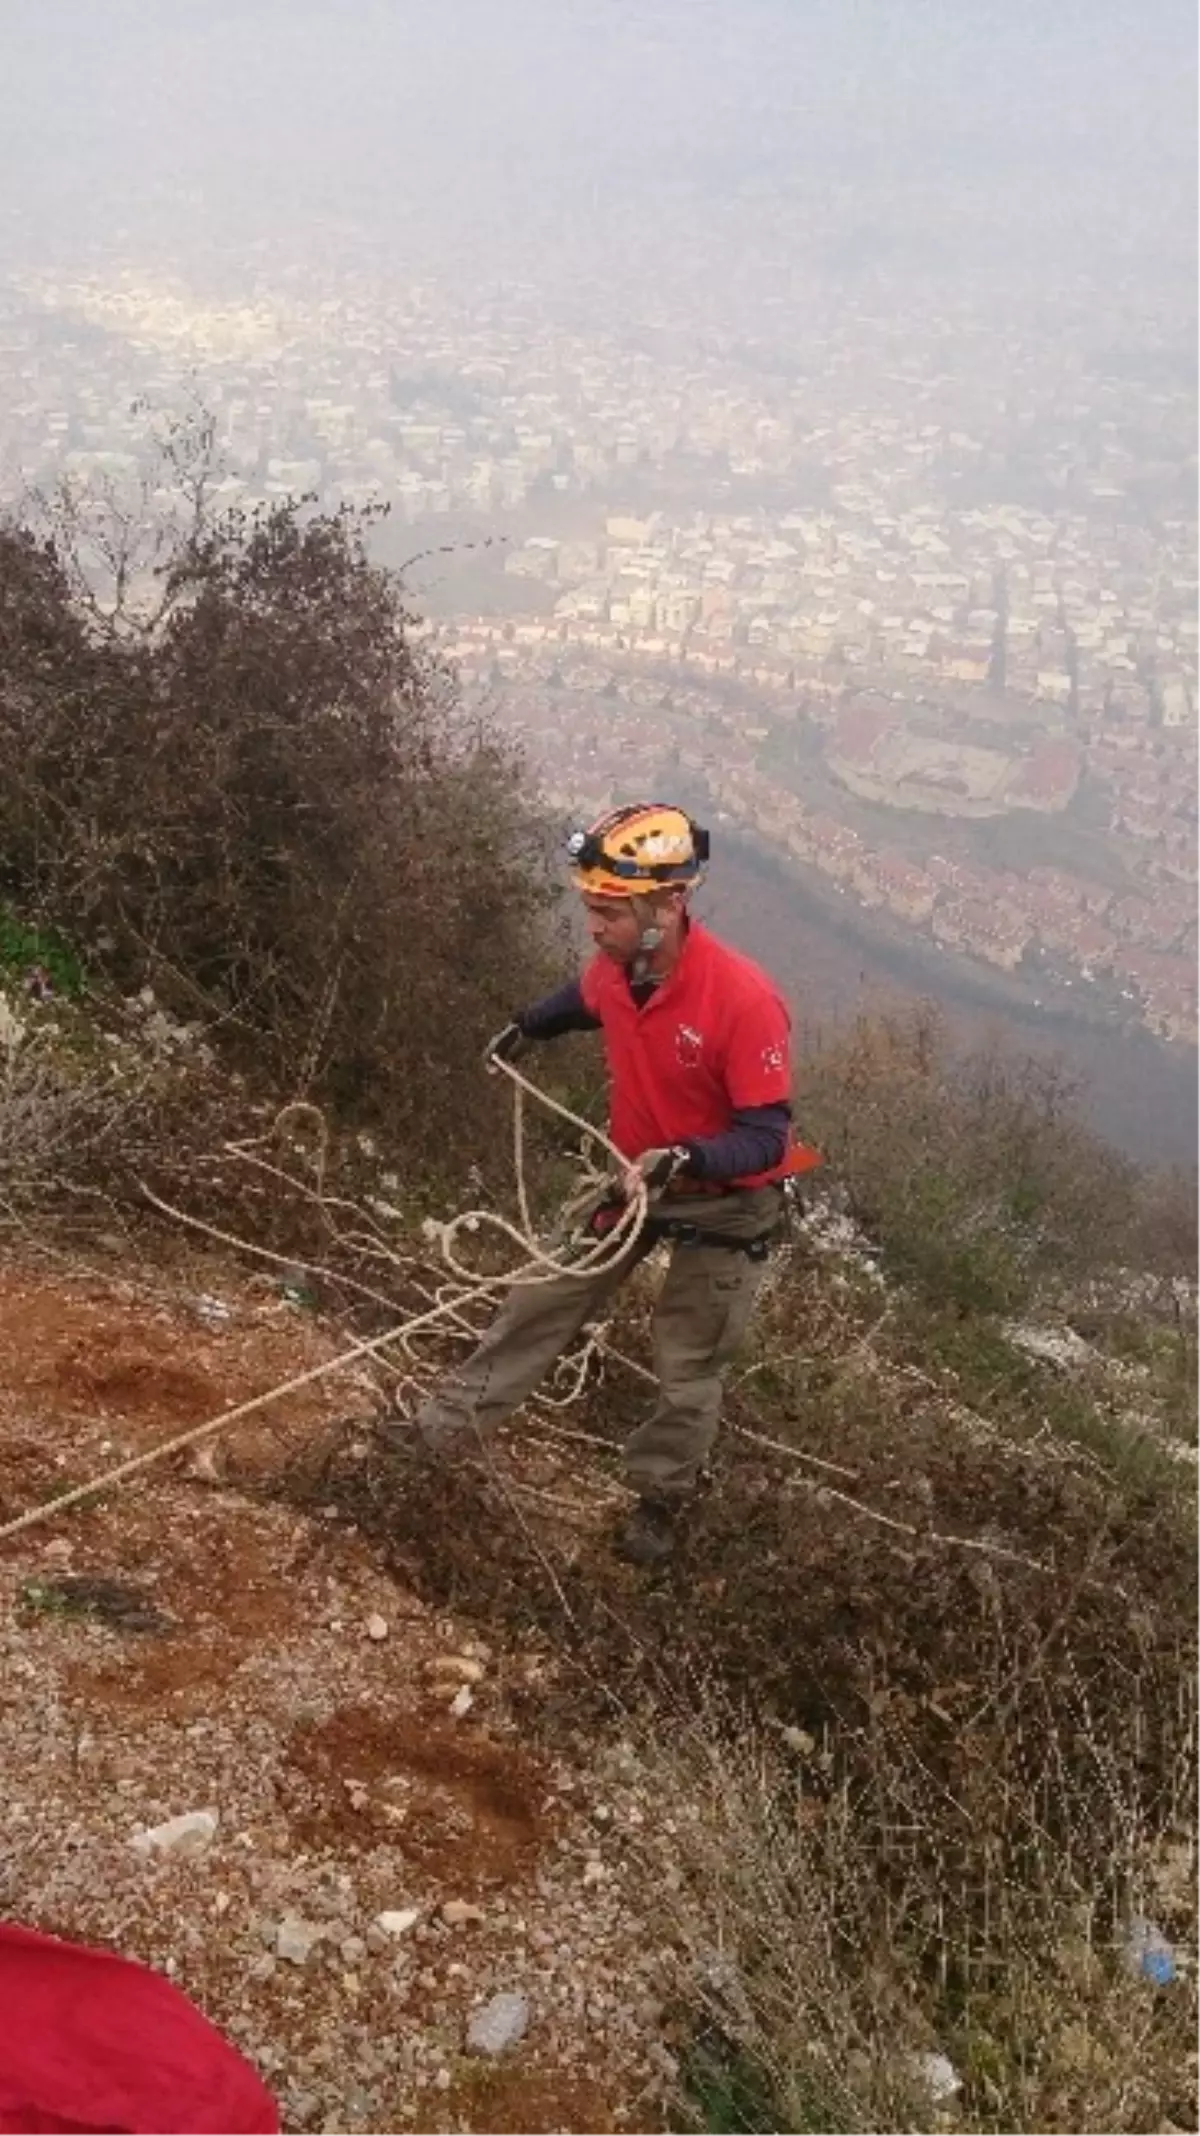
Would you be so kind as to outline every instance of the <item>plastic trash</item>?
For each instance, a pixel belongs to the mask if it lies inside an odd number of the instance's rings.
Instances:
[[[312,1309],[317,1305],[316,1295],[302,1269],[289,1268],[279,1281],[279,1293],[287,1303],[301,1309]]]
[[[927,2092],[935,2104],[943,2104],[962,2090],[962,2079],[949,2058],[938,2050],[912,2055],[910,2062],[914,2077]]]
[[[1124,1948],[1126,1970],[1134,1977],[1144,1979],[1159,1987],[1170,1985],[1177,1976],[1177,1962],[1171,1945],[1155,1924],[1140,1916],[1135,1916],[1130,1923]]]

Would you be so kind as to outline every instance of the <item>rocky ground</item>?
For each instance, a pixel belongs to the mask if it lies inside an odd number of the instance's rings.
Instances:
[[[235,1469],[218,1442],[154,1468],[104,1499],[51,1519],[0,1547],[0,1760],[5,1794],[0,1883],[7,1918],[120,1951],[167,1972],[258,2065],[292,2130],[608,2130],[662,2126],[672,2066],[663,2031],[653,1897],[634,1861],[654,1815],[618,1742],[590,1766],[525,1742],[516,1714],[522,1688],[542,1665],[534,1648],[485,1645],[471,1624],[432,1609],[385,1569],[378,1545],[317,1506],[310,1517],[254,1488],[367,1400],[362,1369],[320,1382],[238,1427]],[[80,1268],[44,1259],[0,1265],[0,1514],[4,1518],[332,1354],[334,1336],[275,1286],[198,1258],[165,1270]],[[157,1827],[193,1812],[210,1813],[156,1839]]]

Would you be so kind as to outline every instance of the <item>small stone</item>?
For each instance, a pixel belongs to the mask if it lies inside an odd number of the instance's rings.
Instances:
[[[276,1971],[276,1958],[268,1952],[263,1952],[248,1966],[248,1977],[254,1981],[264,1981],[270,1979]]]
[[[796,1726],[788,1726],[782,1728],[781,1733],[783,1742],[798,1755],[804,1757],[810,1757],[816,1748],[815,1739],[806,1731]]]
[[[216,1325],[227,1322],[232,1316],[232,1307],[223,1299],[212,1294],[201,1293],[193,1301],[193,1309],[199,1318],[209,1324]]]
[[[144,1828],[132,1835],[131,1843],[135,1850],[144,1857],[160,1854],[194,1855],[200,1853],[211,1843],[219,1825],[219,1813],[214,1810],[200,1810],[182,1814],[155,1827]]]
[[[420,1908],[408,1908],[397,1910],[385,1910],[376,1917],[374,1927],[389,1941],[406,1934],[420,1921]]]
[[[223,1485],[225,1479],[220,1463],[220,1456],[216,1447],[210,1443],[196,1448],[190,1456],[186,1473],[191,1479],[217,1486]]]
[[[427,1672],[430,1676],[443,1678],[467,1685],[475,1685],[482,1681],[485,1671],[482,1662],[464,1655],[452,1654],[436,1658],[428,1665]]]
[[[593,1887],[607,1880],[608,1873],[605,1864],[599,1859],[594,1857],[587,1860],[584,1867],[582,1880],[585,1887]]]
[[[452,1717],[456,1719],[464,1718],[473,1705],[473,1693],[470,1687],[464,1684],[456,1693],[449,1706],[449,1711]]]
[[[466,2047],[469,2052],[487,2056],[498,2056],[519,2042],[528,2028],[531,2013],[528,1999],[520,1992],[502,1991],[470,2016],[466,2031]]]
[[[339,1953],[342,1960],[347,1966],[352,1967],[361,1962],[367,1954],[367,1947],[365,1941],[357,1935],[350,1935],[343,1939],[339,1946]]]
[[[277,1929],[275,1945],[276,1954],[281,1959],[298,1966],[304,1966],[324,1932],[321,1926],[307,1921],[295,1915],[287,1915]]]
[[[443,1903],[439,1910],[440,1919],[449,1927],[481,1924],[486,1918],[483,1909],[477,1905],[463,1900],[450,1900]]]
[[[450,2090],[452,2080],[450,2071],[446,2067],[441,2067],[436,2072],[433,2080],[434,2088],[442,2092]]]
[[[56,1538],[46,1545],[43,1554],[47,1563],[66,1564],[73,1555],[73,1543],[67,1538]]]
[[[387,1639],[389,1632],[388,1621],[379,1613],[374,1613],[368,1617],[365,1627],[366,1637],[375,1642],[381,1642]]]
[[[614,1812],[610,1806],[601,1804],[594,1807],[591,1812],[591,1820],[598,1830],[607,1831],[614,1823]]]

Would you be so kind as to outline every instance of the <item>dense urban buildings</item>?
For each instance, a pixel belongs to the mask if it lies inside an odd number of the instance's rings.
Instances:
[[[683,282],[624,329],[599,306],[549,302],[529,284],[498,284],[477,297],[453,277],[389,275],[348,250],[325,272],[275,277],[249,255],[224,273],[236,299],[142,264],[114,242],[73,271],[14,262],[0,284],[0,485],[10,507],[63,483],[92,496],[137,484],[154,421],[202,403],[215,421],[214,506],[248,508],[303,492],[331,505],[386,505],[385,552],[393,562],[446,549],[413,577],[443,651],[533,749],[554,802],[578,810],[675,773],[793,866],[922,937],[1032,988],[1093,988],[1166,1039],[1195,1041],[1197,609],[1192,378],[1177,359],[1187,328],[1168,306],[1136,342],[1096,331],[1104,296],[1081,275],[1038,330],[1038,307],[850,290],[833,303],[817,284],[765,297],[738,334],[698,331]]]

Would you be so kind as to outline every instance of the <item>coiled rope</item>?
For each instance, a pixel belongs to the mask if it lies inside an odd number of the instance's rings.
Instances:
[[[488,1208],[463,1211],[438,1228],[442,1258],[457,1281],[453,1291],[423,1312],[400,1319],[381,1334],[356,1341],[331,1358],[152,1447],[43,1502],[0,1525],[0,1543],[128,1481],[153,1466],[314,1383],[327,1378],[424,1330],[460,1316],[464,1306],[518,1284],[537,1284],[565,1278],[588,1280],[616,1265],[630,1251],[644,1228],[649,1207],[646,1186],[635,1178],[619,1216],[603,1237],[565,1257],[542,1244],[533,1229],[526,1176],[525,1101],[529,1097],[576,1129],[585,1140],[600,1145],[624,1176],[628,1163],[605,1134],[521,1074],[511,1063],[497,1059],[492,1065],[509,1079],[513,1089],[513,1153],[519,1224]],[[517,1247],[524,1257],[514,1269],[481,1278],[456,1252],[460,1235],[490,1229]],[[204,1221],[172,1207],[143,1185],[142,1192],[157,1209],[233,1247],[245,1244]],[[592,1172],[598,1194],[612,1188],[609,1176]],[[256,1247],[269,1260],[286,1258]],[[288,1259],[288,1267],[306,1266]]]

